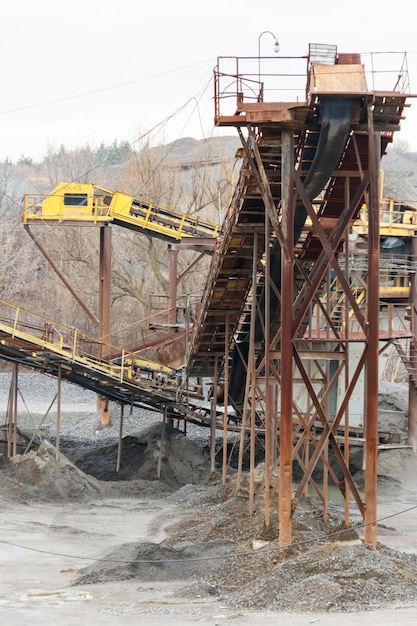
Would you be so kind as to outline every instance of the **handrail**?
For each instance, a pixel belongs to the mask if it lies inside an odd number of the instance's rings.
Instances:
[[[289,92],[289,96],[283,99],[287,101],[299,102],[305,100],[306,89],[305,80],[305,66],[308,56],[282,56],[277,57],[262,57],[262,65],[259,57],[246,57],[226,56],[218,57],[214,71],[214,89],[215,121],[225,114],[220,105],[226,101],[230,101],[235,104],[234,114],[241,104],[251,102],[255,103],[260,102],[282,100],[282,91]],[[276,94],[279,93],[279,97],[270,98],[268,94]],[[300,63],[304,64],[302,72],[297,69]],[[289,71],[290,63],[295,68],[293,72]],[[293,81],[294,85],[290,89],[286,86]]]
[[[60,323],[4,300],[0,299],[0,307],[9,311],[9,317],[2,315],[0,319],[0,330],[14,338],[19,338],[27,341],[41,348],[55,352],[73,361],[77,360],[104,371],[110,375],[121,375],[130,379],[142,371],[151,372],[159,372],[169,376],[174,374],[174,370],[143,356],[139,356],[113,344],[99,339],[70,326]],[[101,353],[110,353],[118,351],[123,355],[123,364],[106,361],[100,357]]]

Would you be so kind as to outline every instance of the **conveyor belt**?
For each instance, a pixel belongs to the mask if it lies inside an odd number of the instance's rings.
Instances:
[[[308,172],[303,182],[306,193],[310,200],[314,199],[325,186],[333,172],[337,168],[349,136],[352,116],[352,101],[348,99],[334,98],[330,97],[324,99],[322,103],[322,123],[313,160],[308,162]],[[244,395],[246,375],[246,366],[249,350],[249,330],[235,348],[233,354],[229,390],[230,401],[237,406],[242,403]],[[279,309],[279,299],[277,294],[281,292],[281,256],[279,243],[277,239],[272,248],[270,267],[271,282],[270,293],[270,323],[274,325]],[[298,243],[308,212],[302,203],[298,203],[295,210],[294,219],[294,242]],[[260,316],[257,315],[255,326],[255,343],[263,340],[263,331]],[[264,311],[265,293],[263,288],[259,301],[259,310]],[[312,147],[307,144],[305,152],[311,153]],[[248,317],[246,326],[249,326],[250,317]]]
[[[219,226],[197,216],[192,215],[119,192],[110,191],[91,184],[60,182],[50,194],[46,195],[29,194],[24,197],[23,220],[25,224],[42,224],[49,223],[98,226],[113,223],[129,229],[148,234],[169,242],[177,242],[182,239],[201,238],[215,240],[219,231]]]
[[[299,159],[299,170],[311,199],[326,185],[318,217],[325,230],[333,228],[346,203],[345,178],[349,175],[348,199],[352,199],[360,186],[363,174],[368,168],[368,154],[369,146],[367,108],[369,102],[375,102],[373,113],[375,131],[381,133],[381,149],[383,154],[399,125],[407,95],[387,93],[331,97],[317,94],[309,107],[304,104],[287,107],[286,114],[291,113],[295,147],[294,164]],[[189,372],[194,375],[212,376],[216,360],[221,364],[224,357],[226,335],[233,346],[234,334],[250,306],[254,232],[258,233],[258,256],[263,254],[265,206],[247,159],[243,164],[223,234],[223,241],[213,257],[207,285],[202,302],[202,310],[190,347]],[[264,125],[260,113],[256,114],[260,130],[257,134],[257,142],[275,206],[279,205],[281,185],[281,131],[288,128],[288,119],[283,123],[272,120],[270,109],[266,104],[267,110]],[[298,242],[297,255],[303,262],[311,264],[322,251],[322,244],[314,231],[302,232],[306,211],[301,207],[297,214],[295,233]],[[341,106],[335,115],[336,121],[341,113],[340,126],[322,128],[316,121],[327,110],[325,115],[332,116],[331,108]],[[226,118],[225,125],[244,123],[245,117],[241,112],[246,108],[241,104],[238,115]],[[244,387],[241,376],[236,376],[235,394],[240,397]],[[316,148],[314,138],[320,130],[324,131],[320,152]],[[274,275],[279,274],[279,255],[271,255],[271,264],[275,264]],[[295,274],[295,289],[300,288],[303,279]],[[353,101],[353,118],[348,121],[346,115]],[[326,155],[320,155],[326,144],[332,146]],[[244,326],[237,339],[246,333]],[[275,326],[279,317],[275,314]]]
[[[0,301],[2,316],[0,320],[0,358],[57,376],[59,371],[65,380],[78,384],[110,399],[123,404],[146,405],[157,407],[175,405],[178,398],[178,386],[174,370],[145,358],[121,350],[122,357],[116,362],[109,362],[100,358],[101,345],[108,351],[113,347],[103,343],[76,330],[40,316],[5,301]],[[9,317],[3,317],[6,311]]]

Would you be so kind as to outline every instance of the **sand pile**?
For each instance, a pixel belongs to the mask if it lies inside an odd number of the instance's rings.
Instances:
[[[8,497],[15,499],[29,498],[41,501],[54,500],[78,500],[95,498],[101,495],[102,491],[99,481],[92,477],[87,475],[61,454],[56,459],[56,449],[45,440],[36,451],[31,451],[26,454],[17,455],[8,460],[4,458],[1,464],[2,484],[3,488],[8,487]]]

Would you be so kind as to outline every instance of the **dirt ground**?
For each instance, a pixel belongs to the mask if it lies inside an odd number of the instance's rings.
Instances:
[[[0,525],[1,529],[0,608],[1,622],[13,626],[42,623],[111,625],[116,624],[173,625],[203,623],[214,624],[301,625],[308,624],[370,625],[415,624],[417,619],[417,456],[407,447],[379,451],[378,547],[375,551],[362,544],[362,530],[344,532],[342,503],[333,492],[326,522],[313,498],[305,498],[297,509],[293,525],[294,546],[282,553],[276,550],[277,510],[272,510],[270,527],[264,528],[262,502],[258,503],[254,516],[249,516],[245,481],[237,493],[233,475],[224,486],[215,475],[209,476],[208,459],[203,449],[177,431],[167,428],[162,446],[160,422],[124,438],[121,472],[114,471],[118,445],[63,440],[64,453],[57,458],[55,448],[46,441],[37,450],[9,461],[3,456],[0,462]],[[360,525],[361,517],[352,505],[352,526]],[[159,466],[160,480],[155,480]]]

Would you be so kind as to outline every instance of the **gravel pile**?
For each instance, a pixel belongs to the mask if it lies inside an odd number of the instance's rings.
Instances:
[[[181,545],[185,542],[199,542],[226,541],[231,542],[230,557],[219,562],[216,572],[206,572],[180,592],[189,597],[215,596],[230,607],[256,611],[323,612],[355,612],[397,605],[415,605],[417,601],[417,555],[400,552],[379,544],[375,550],[362,543],[355,530],[345,528],[339,503],[332,506],[329,519],[324,521],[315,498],[304,498],[293,516],[293,546],[281,551],[277,550],[278,514],[276,507],[272,507],[270,528],[264,526],[262,506],[258,505],[253,516],[248,515],[247,495],[237,495],[231,486],[213,485],[198,493],[186,487],[174,494],[186,509],[197,510],[201,512],[170,529],[170,537],[164,542],[170,546]]]

